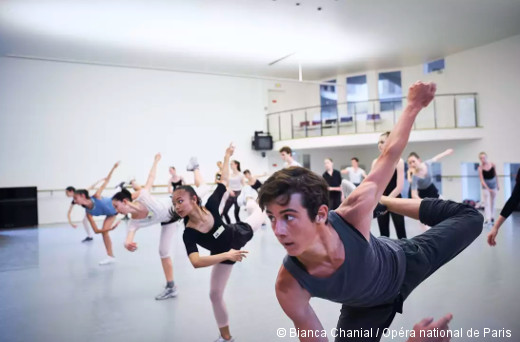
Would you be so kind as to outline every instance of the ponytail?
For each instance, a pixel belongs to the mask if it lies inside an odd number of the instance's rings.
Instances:
[[[121,202],[125,199],[132,201],[132,195],[127,189],[123,187],[120,192],[116,193],[112,198],[112,200],[116,200]]]
[[[90,197],[88,191],[84,189],[79,189],[74,191],[74,194],[83,195],[84,195],[86,199],[90,199]]]
[[[231,161],[236,164],[237,168],[238,171],[241,172],[240,162],[236,160]]]

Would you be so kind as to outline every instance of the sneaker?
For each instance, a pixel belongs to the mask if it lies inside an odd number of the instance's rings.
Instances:
[[[199,164],[197,158],[195,157],[191,157],[187,166],[187,171],[192,171],[199,168]]]
[[[80,242],[84,243],[87,242],[94,240],[93,239],[92,237],[88,237],[88,236]]]
[[[178,289],[176,285],[172,288],[166,287],[163,291],[163,292],[156,296],[155,299],[158,300],[162,300],[175,297],[178,293]]]
[[[244,207],[246,205],[247,201],[248,198],[255,200],[258,198],[258,194],[251,186],[247,185],[242,188],[240,195],[237,198],[237,203],[240,207]]]
[[[380,203],[379,202],[373,212],[373,218],[376,218],[385,214],[389,211],[388,210],[386,206]]]
[[[99,265],[108,265],[114,263],[116,262],[114,261],[116,261],[114,257],[112,257],[108,256],[107,258],[99,262]]]
[[[232,337],[229,339],[225,339],[221,336],[218,336],[220,337],[213,342],[233,342],[235,341],[233,337]]]

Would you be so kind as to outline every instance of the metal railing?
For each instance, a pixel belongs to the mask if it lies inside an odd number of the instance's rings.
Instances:
[[[66,189],[37,189],[37,193],[38,193],[42,194],[47,193],[52,197],[55,193],[64,194]],[[158,195],[171,194],[167,191],[157,191],[159,187],[160,188],[168,188],[167,184],[164,185],[162,184],[158,185],[153,185],[151,189],[153,191],[149,192],[154,195]],[[105,190],[118,190],[121,188],[117,187],[106,187]],[[95,191],[99,189],[97,188],[93,188],[95,189],[91,189],[91,194],[95,193]],[[216,184],[217,183],[205,183],[208,185],[212,186]],[[131,186],[126,186],[124,187],[130,190],[131,190]],[[194,186],[194,184],[185,184],[188,185]]]
[[[376,99],[354,102],[344,102],[331,105],[305,107],[266,114],[267,124],[267,130],[273,137],[275,141],[322,136],[378,132],[389,131],[394,126],[406,105],[407,97],[388,99]],[[437,94],[431,104],[421,111],[414,124],[414,129],[434,129],[457,128],[478,127],[477,102],[477,93],[457,93],[453,94]]]

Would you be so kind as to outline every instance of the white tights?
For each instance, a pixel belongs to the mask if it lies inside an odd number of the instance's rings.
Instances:
[[[485,216],[485,221],[489,221],[494,218],[495,208],[495,202],[497,191],[496,189],[492,189],[488,190],[487,189],[483,189],[483,197]]]
[[[89,220],[88,221],[86,214],[84,218],[82,221],[82,223],[86,232],[87,236],[87,237],[92,238],[92,229]]]
[[[210,297],[216,321],[219,328],[225,327],[229,325],[229,319],[225,303],[223,299],[224,291],[232,270],[233,264],[225,264],[219,263],[212,267],[210,287]],[[255,233],[259,229],[265,220],[265,215],[255,201],[249,198],[246,205],[246,209],[249,215],[245,222],[249,224]]]

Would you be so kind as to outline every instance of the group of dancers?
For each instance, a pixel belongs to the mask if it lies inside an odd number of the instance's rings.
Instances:
[[[454,149],[448,149],[423,162],[416,152],[411,152],[407,159],[408,170],[405,174],[405,162],[400,158],[390,181],[382,194],[391,198],[402,198],[405,175],[410,185],[408,194],[408,198],[440,198],[440,193],[434,183],[431,171],[431,164],[453,153]],[[478,169],[483,197],[480,203],[484,210],[484,226],[493,225],[492,229],[488,237],[489,246],[496,245],[495,238],[502,224],[509,217],[520,201],[520,187],[519,183],[520,169],[516,177],[516,184],[511,195],[500,214],[496,222],[494,218],[497,191],[500,190],[495,164],[489,161],[486,153],[482,152],[478,155],[480,162]],[[367,177],[366,171],[359,167],[359,158],[352,157],[352,166],[339,171],[335,169],[331,158],[324,158],[325,171],[322,176],[328,184],[329,194],[329,209],[337,209],[345,198],[358,186],[362,179]],[[381,236],[390,237],[389,224],[391,216],[398,239],[407,237],[406,233],[404,216],[391,212],[386,212],[376,216]],[[380,135],[378,142],[378,149],[382,154],[390,130]],[[342,179],[341,174],[347,174],[349,179]],[[378,159],[372,161],[372,170]]]
[[[162,155],[156,154],[145,186],[132,185],[133,193],[123,188],[111,198],[101,196],[119,163],[115,164],[94,195],[90,196],[87,190],[68,188],[66,193],[74,197],[73,204],[84,206],[86,214],[85,227],[89,222],[95,233],[102,235],[108,257],[102,264],[112,263],[114,259],[109,232],[118,226],[117,214],[130,215],[124,247],[131,252],[137,251],[136,232],[142,228],[161,224],[159,252],[167,286],[155,299],[173,298],[179,293],[173,277],[173,264],[170,254],[172,235],[179,225],[184,225],[183,240],[189,260],[195,268],[211,266],[210,299],[219,331],[217,342],[235,341],[230,331],[228,314],[224,300],[224,291],[234,265],[247,257],[248,251],[242,249],[264,223],[266,213],[276,237],[287,253],[280,268],[275,286],[276,296],[285,313],[300,331],[324,331],[319,319],[310,305],[310,297],[318,297],[342,304],[337,331],[366,331],[377,328],[380,333],[355,337],[335,336],[336,341],[379,341],[384,328],[389,327],[396,313],[402,313],[404,301],[417,286],[468,246],[481,234],[484,219],[477,210],[467,205],[438,199],[429,170],[429,163],[453,152],[448,150],[424,163],[416,153],[408,157],[412,195],[410,199],[400,199],[404,177],[404,162],[401,158],[416,116],[434,97],[436,85],[417,82],[408,91],[408,104],[392,131],[382,134],[378,142],[380,156],[374,160],[369,174],[362,174],[363,180],[351,189],[347,197],[334,208],[339,199],[328,196],[345,188],[341,181],[332,186],[322,177],[300,166],[293,158],[291,148],[285,147],[279,152],[287,167],[271,175],[263,184],[247,169],[242,175],[239,161],[230,161],[235,149],[232,144],[227,148],[215,178],[216,188],[212,191],[202,178],[196,157],[191,159],[186,169],[194,174],[194,186],[186,185],[174,168],[170,168],[171,201],[163,202],[152,196],[150,192],[156,177],[156,170]],[[418,220],[431,228],[408,240],[404,228],[404,215]],[[423,320],[415,326],[415,330],[447,330],[452,316],[448,314],[435,322],[431,319]],[[496,223],[502,224],[520,199],[520,186],[518,180],[513,195]],[[247,218],[242,222],[236,208],[234,224],[227,213],[233,205],[247,208]],[[371,221],[375,215],[383,229],[379,238],[370,233]],[[397,228],[399,240],[388,239],[388,226],[391,215]],[[334,172],[332,159],[325,161],[328,178],[338,180],[338,173]],[[301,337],[302,341],[328,341],[328,336]],[[356,158],[351,169],[342,173],[359,174]],[[101,227],[96,226],[93,216],[106,216]],[[499,226],[490,233],[489,242],[494,244]],[[198,245],[210,251],[210,255],[200,255]],[[417,336],[408,341],[427,341]],[[483,163],[482,168],[489,171],[489,165]]]
[[[217,186],[208,198],[211,190],[209,185],[205,183],[200,172],[200,168],[196,158],[190,159],[187,170],[193,172],[195,186],[185,185],[182,177],[177,175],[175,168],[169,167],[170,176],[169,189],[172,195],[171,200],[162,201],[150,194],[155,180],[157,167],[162,155],[156,154],[145,185],[141,187],[132,181],[133,193],[120,184],[121,190],[111,197],[103,197],[102,193],[111,179],[114,171],[118,166],[119,162],[114,165],[94,195],[90,196],[88,190],[68,187],[65,194],[74,198],[72,203],[84,207],[86,215],[83,223],[87,232],[87,242],[92,240],[89,227],[97,234],[102,234],[107,256],[99,265],[107,265],[115,262],[113,250],[109,232],[117,227],[121,221],[116,221],[116,214],[129,215],[130,219],[127,225],[127,235],[123,246],[130,252],[135,252],[138,248],[135,235],[139,229],[161,224],[161,231],[159,243],[159,254],[166,281],[165,289],[154,299],[161,300],[174,297],[179,293],[174,281],[173,262],[170,254],[173,235],[178,226],[184,224],[183,239],[190,262],[196,268],[212,266],[210,285],[210,298],[220,334],[218,341],[232,341],[227,311],[224,301],[224,291],[234,263],[246,257],[247,251],[241,250],[266,220],[265,214],[256,202],[257,192],[253,189],[257,189],[263,184],[256,178],[261,176],[253,176],[249,170],[242,176],[238,175],[240,168],[239,162],[230,160],[235,148],[232,144],[227,148],[218,173]],[[234,223],[229,222],[229,217],[222,219],[233,204],[237,207]],[[241,207],[246,209],[248,216],[243,223],[238,216]],[[94,220],[95,216],[106,216],[100,229]],[[210,251],[210,256],[199,255],[197,245]],[[237,183],[246,184],[238,189],[238,184],[231,188],[232,178]],[[222,165],[231,165],[231,172]],[[202,199],[208,197],[204,205]],[[225,203],[223,211],[220,203]],[[92,190],[99,182],[89,188]],[[222,200],[227,193],[227,200]],[[70,209],[68,215],[70,221]]]

